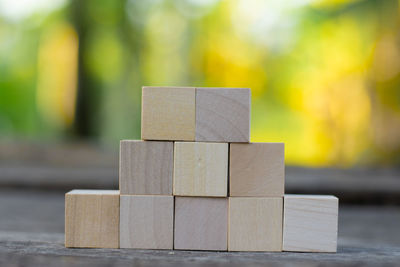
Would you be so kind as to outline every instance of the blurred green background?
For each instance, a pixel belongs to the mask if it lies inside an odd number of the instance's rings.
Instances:
[[[174,1],[160,0],[95,0],[0,0],[0,140],[5,143],[18,141],[58,143],[80,141],[93,142],[117,151],[119,139],[140,139],[140,105],[142,85],[174,86],[250,87],[252,91],[252,110],[251,141],[282,141],[286,143],[286,162],[293,165],[312,166],[398,166],[400,162],[400,31],[399,2],[394,0],[366,0],[362,1],[334,0],[317,1],[307,0],[280,1],[246,0],[178,0]]]

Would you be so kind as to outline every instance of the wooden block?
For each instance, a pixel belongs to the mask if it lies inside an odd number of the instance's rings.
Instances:
[[[142,128],[142,139],[147,140],[172,140],[195,141],[195,88],[173,87],[142,87],[142,119],[141,124]]]
[[[127,248],[152,249],[173,249],[174,196],[143,196],[121,195],[120,202],[120,248]]]
[[[255,197],[251,198],[241,197],[229,197],[229,216],[228,251],[282,251],[282,228],[283,198],[281,197],[267,198],[259,198]]]
[[[175,228],[174,247],[175,249],[198,250],[208,250],[227,251],[227,231],[228,223],[227,219],[228,215],[228,198],[211,198],[189,197],[175,197]]]
[[[188,142],[175,142],[174,154],[174,168],[173,191],[174,195],[183,196],[212,196],[227,197],[228,150],[228,143],[210,143]]]
[[[331,196],[307,195],[284,195],[284,220],[283,243],[283,251],[312,252],[336,252],[337,248],[338,208],[338,198]]]
[[[119,185],[121,194],[144,195],[172,195],[173,158],[173,142],[142,141],[138,140],[122,140],[120,143]]]
[[[65,247],[72,247],[105,248],[119,248],[119,190],[73,190],[65,195]]]
[[[247,144],[230,144],[230,181],[230,196],[248,196],[271,197],[283,197],[284,193],[284,167],[284,143],[251,143]]]
[[[250,118],[251,94],[250,89],[246,88],[196,88],[196,141],[232,142],[249,142],[250,138]]]

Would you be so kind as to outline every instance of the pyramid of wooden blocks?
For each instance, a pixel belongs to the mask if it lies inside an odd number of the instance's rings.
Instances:
[[[65,247],[74,247],[199,250],[218,251],[269,251],[336,252],[337,242],[338,198],[329,196],[285,195],[284,185],[285,181],[284,143],[250,143],[250,110],[251,96],[250,89],[242,88],[151,87],[142,87],[142,140],[124,140],[120,141],[119,176],[119,190],[74,190],[66,194]]]

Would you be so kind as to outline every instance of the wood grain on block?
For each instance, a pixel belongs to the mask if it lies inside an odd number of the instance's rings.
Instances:
[[[226,251],[227,249],[228,205],[228,198],[211,198],[189,197],[175,197],[175,224],[174,247],[175,249],[198,250],[209,250]]]
[[[72,247],[105,248],[119,248],[119,190],[73,190],[65,195],[65,247]]]
[[[121,195],[120,202],[120,248],[127,248],[154,249],[173,249],[173,230],[174,196],[149,196],[151,195],[143,196]]]
[[[250,143],[246,144],[230,144],[230,172],[229,176],[230,192],[230,196],[248,196],[271,197],[283,197],[284,193],[284,178],[285,174],[284,155],[284,143]]]
[[[146,141],[134,140],[121,140],[120,145],[119,186],[121,194],[144,195],[172,195],[173,158],[173,142]]]
[[[196,88],[196,141],[234,142],[249,142],[250,138],[250,118],[251,94],[250,89],[246,88]]]
[[[312,252],[336,252],[337,248],[338,214],[338,198],[331,196],[305,195],[284,195],[284,219],[283,242],[283,251]]]
[[[147,140],[174,140],[195,141],[195,88],[185,87],[142,87],[142,114],[141,129],[142,139]]]
[[[174,168],[173,189],[174,195],[185,196],[204,196],[227,197],[228,156],[228,143],[211,143],[189,142],[175,142],[174,155]]]
[[[283,198],[281,197],[262,198],[254,197],[250,198],[244,197],[229,197],[229,216],[228,251],[282,251],[282,228]]]

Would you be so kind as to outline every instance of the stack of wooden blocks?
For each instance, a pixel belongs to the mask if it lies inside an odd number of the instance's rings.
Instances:
[[[66,194],[65,247],[81,247],[237,251],[290,251],[313,252],[336,252],[337,242],[338,198],[331,196],[284,195],[284,143],[250,143],[250,113],[251,93],[249,89],[237,88],[208,88],[142,87],[142,140],[124,140],[120,142],[119,190],[74,190]]]

